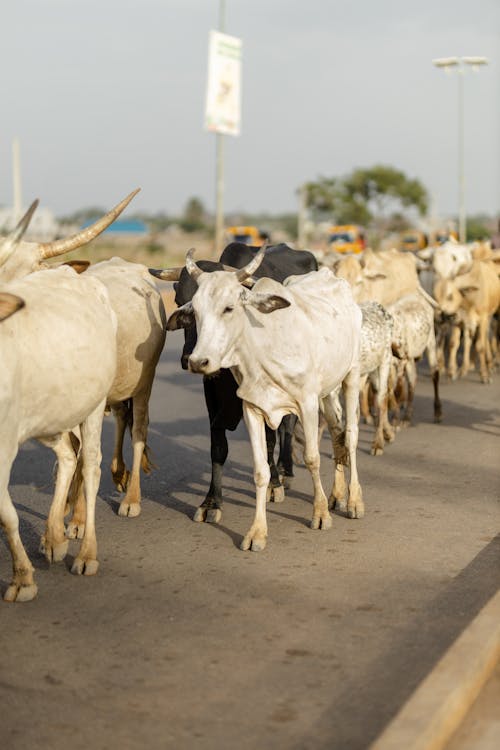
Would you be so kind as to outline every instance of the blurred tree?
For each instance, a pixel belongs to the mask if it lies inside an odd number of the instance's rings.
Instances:
[[[402,172],[390,166],[377,165],[373,167],[355,170],[343,178],[320,178],[316,183],[310,183],[306,186],[307,206],[313,211],[314,219],[331,217],[339,224],[353,223],[366,226],[373,223],[380,229],[385,229],[392,216],[403,213],[402,209],[414,209],[422,216],[427,212],[428,198],[426,189],[418,180],[410,179]]]
[[[491,232],[488,219],[489,218],[482,216],[467,217],[467,241],[470,242],[478,240],[482,240],[489,239]]]
[[[202,201],[196,197],[191,197],[187,202],[179,225],[186,231],[190,232],[199,230],[205,228],[205,219],[206,213]]]

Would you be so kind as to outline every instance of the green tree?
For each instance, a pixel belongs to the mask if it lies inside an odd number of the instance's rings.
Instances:
[[[427,212],[428,198],[426,189],[418,180],[409,178],[401,171],[389,166],[377,165],[370,168],[359,168],[342,178],[321,178],[316,182],[307,184],[307,206],[313,210],[316,218],[330,216],[338,223],[355,223],[365,225],[373,224],[378,228],[383,229],[390,224],[391,217],[404,213],[404,210],[416,210],[421,216]]]
[[[183,216],[180,222],[180,226],[186,231],[190,232],[199,230],[205,228],[205,209],[201,200],[196,197],[191,197],[187,202],[184,211]]]

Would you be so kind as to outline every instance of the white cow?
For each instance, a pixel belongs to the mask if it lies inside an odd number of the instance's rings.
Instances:
[[[370,384],[376,395],[377,419],[377,427],[371,450],[371,455],[383,455],[385,441],[392,442],[394,438],[394,431],[388,420],[388,382],[392,359],[392,347],[394,319],[383,306],[374,301],[361,303],[362,319],[360,354],[361,394],[361,410],[367,422],[371,422],[367,399],[367,390],[364,386]]]
[[[150,464],[146,450],[149,399],[156,366],[165,341],[166,316],[161,296],[145,266],[115,258],[89,267],[85,274],[94,276],[104,283],[108,290],[113,308],[118,318],[118,351],[117,373],[107,402],[116,419],[115,445],[111,468],[114,482],[120,490],[127,492],[120,505],[119,514],[125,516],[138,516],[141,508],[140,467],[149,472]],[[21,242],[21,238],[38,203],[34,202],[16,231],[0,244],[0,281],[23,277],[35,270],[49,267],[46,260],[59,256],[86,244],[107,228],[122,212],[139,190],[135,190],[97,222],[72,237],[47,243]],[[85,512],[81,490],[81,474],[79,466],[72,490],[71,504],[77,504],[68,527],[68,536],[83,536]],[[133,448],[133,465],[131,474],[124,465],[122,450],[124,433],[127,425],[131,425]]]
[[[13,561],[13,578],[3,597],[8,601],[28,601],[36,595],[37,589],[33,576],[33,569],[19,536],[17,515],[8,492],[10,471],[20,445],[30,438],[36,438],[54,450],[58,463],[55,492],[43,541],[43,548],[48,561],[63,559],[69,542],[65,538],[63,515],[68,490],[76,465],[76,458],[68,432],[79,427],[82,443],[83,475],[87,508],[87,523],[81,547],[72,567],[73,573],[89,575],[96,574],[98,565],[94,517],[96,495],[100,477],[100,437],[106,397],[115,376],[116,362],[116,321],[106,289],[96,278],[77,275],[71,268],[62,266],[52,271],[35,272],[20,280],[1,286],[0,349],[2,361],[0,393],[0,523],[6,533]]]
[[[111,467],[113,479],[119,490],[127,491],[118,511],[121,516],[139,516],[141,508],[140,468],[148,473],[151,465],[147,453],[146,442],[149,419],[148,406],[157,363],[164,345],[166,332],[166,316],[161,295],[146,267],[117,258],[89,266],[84,276],[91,276],[102,282],[108,290],[111,304],[118,320],[117,341],[117,360],[116,375],[107,397],[107,405],[112,411],[116,420],[115,444]],[[77,502],[68,526],[67,533],[70,538],[82,536],[85,519],[85,509],[80,488],[79,470],[73,487],[71,502]],[[124,433],[128,425],[132,430],[133,460],[131,473],[126,469],[122,452]]]
[[[357,410],[359,387],[359,344],[361,324],[361,311],[354,301],[349,285],[325,268],[317,272],[288,278],[284,286],[270,279],[259,279],[250,291],[241,283],[254,273],[265,254],[261,250],[245,268],[233,273],[224,271],[205,273],[193,262],[191,250],[186,257],[186,267],[198,284],[198,289],[191,302],[175,311],[169,319],[168,329],[183,327],[195,317],[198,335],[197,343],[189,359],[189,366],[192,371],[208,375],[229,367],[239,385],[238,394],[243,399],[243,411],[252,446],[256,489],[256,513],[254,522],[242,541],[241,549],[258,551],[265,548],[267,535],[266,494],[270,473],[267,460],[264,421],[275,430],[285,414],[296,414],[302,422],[306,443],[304,460],[311,473],[314,489],[312,528],[330,528],[332,521],[319,473],[320,457],[318,446],[318,404],[324,412],[333,438],[336,421],[333,393],[341,383],[345,389],[346,412],[345,447],[348,451],[351,471],[347,512],[350,517],[362,517],[364,510],[356,463],[356,451],[358,435]]]
[[[406,405],[403,424],[408,425],[411,421],[413,410],[413,400],[417,376],[416,361],[426,353],[434,389],[434,422],[440,422],[442,418],[442,409],[439,394],[439,371],[437,359],[436,344],[434,325],[434,307],[420,292],[407,295],[386,308],[394,319],[393,338],[392,348],[399,360],[397,367],[400,388],[406,380],[407,390]]]

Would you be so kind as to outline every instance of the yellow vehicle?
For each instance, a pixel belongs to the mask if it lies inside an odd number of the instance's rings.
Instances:
[[[329,229],[327,242],[330,250],[341,253],[361,253],[364,249],[366,245],[364,233],[361,227],[354,225],[332,225]]]
[[[433,244],[441,245],[450,240],[454,240],[458,241],[458,233],[453,230],[439,230],[434,233]]]
[[[409,229],[401,234],[400,238],[399,247],[400,250],[405,251],[416,252],[425,248],[428,244],[428,238],[425,233],[417,230]]]
[[[254,246],[262,246],[269,238],[268,233],[254,226],[234,226],[226,228],[226,231],[227,242],[239,242]]]

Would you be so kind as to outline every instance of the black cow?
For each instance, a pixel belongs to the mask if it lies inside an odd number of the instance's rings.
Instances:
[[[205,499],[194,515],[194,521],[220,522],[222,514],[222,470],[228,454],[226,430],[235,431],[243,415],[242,402],[236,393],[238,386],[230,370],[221,369],[217,375],[203,378],[204,392],[210,423],[212,473],[210,486]],[[265,425],[269,466],[271,471],[270,486],[270,497],[276,501],[284,499],[283,486],[288,487],[293,473],[292,450],[292,436],[297,418],[293,414],[284,418],[278,430],[280,441],[280,450],[277,466],[274,459],[276,432]],[[315,257],[309,251],[296,251],[283,244],[268,247],[264,259],[255,273],[255,278],[268,277],[282,283],[288,276],[308,273],[318,269]],[[224,249],[218,262],[201,260],[196,263],[205,273],[230,268],[241,268],[250,262],[260,248],[233,241]],[[184,267],[174,285],[176,304],[180,307],[192,299],[197,289],[196,282]],[[191,321],[185,321],[191,323],[184,328],[185,340],[181,360],[182,368],[187,370],[189,357],[195,347],[197,338],[196,327]],[[153,275],[160,278],[173,278],[171,273],[149,269]],[[279,474],[284,475],[282,486]]]

